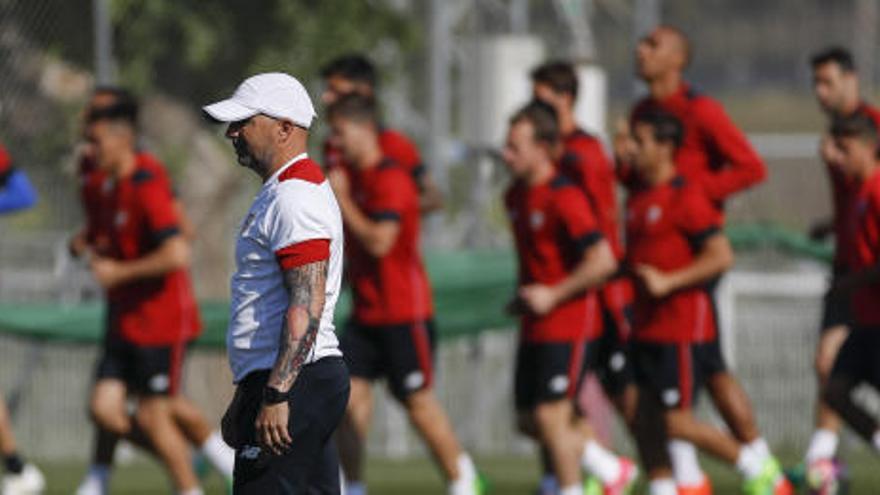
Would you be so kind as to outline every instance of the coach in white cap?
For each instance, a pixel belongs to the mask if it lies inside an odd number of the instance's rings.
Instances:
[[[229,359],[237,389],[223,421],[224,438],[236,451],[234,494],[339,494],[338,462],[331,436],[343,416],[349,395],[349,379],[334,332],[333,314],[340,288],[343,251],[342,221],[335,197],[319,166],[306,155],[308,131],[316,112],[302,83],[284,73],[265,73],[246,79],[230,98],[202,108],[214,120],[228,123],[226,137],[232,141],[240,164],[256,172],[264,183],[241,225],[235,249],[236,270],[231,283],[231,310],[227,341]]]

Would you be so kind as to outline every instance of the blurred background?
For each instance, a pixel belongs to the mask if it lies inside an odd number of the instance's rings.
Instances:
[[[813,387],[811,363],[830,248],[805,236],[811,225],[830,216],[829,189],[816,151],[825,120],[811,94],[810,53],[834,43],[850,48],[856,56],[866,99],[876,101],[880,73],[880,4],[872,0],[399,0],[0,0],[0,139],[38,188],[40,204],[29,212],[0,219],[0,387],[10,399],[21,444],[36,458],[83,461],[90,436],[84,405],[100,330],[100,294],[84,269],[66,255],[66,241],[81,225],[74,161],[82,108],[95,84],[116,83],[132,89],[142,100],[143,146],[165,161],[197,230],[194,278],[209,329],[189,361],[187,391],[217,419],[232,391],[221,344],[235,228],[257,188],[257,180],[238,166],[221,130],[200,120],[199,106],[228,95],[244,77],[263,71],[286,71],[302,80],[317,101],[321,88],[318,68],[335,56],[354,51],[367,52],[382,72],[380,97],[387,122],[415,139],[434,178],[446,192],[446,208],[425,222],[423,241],[434,283],[443,342],[440,352],[440,391],[467,446],[482,456],[519,456],[532,452],[512,431],[510,388],[515,332],[500,310],[512,290],[514,271],[506,222],[499,200],[508,178],[496,158],[509,112],[529,98],[528,70],[548,57],[577,61],[584,88],[579,111],[586,128],[606,139],[644,89],[633,74],[635,40],[661,21],[680,27],[691,37],[695,58],[686,75],[696,87],[721,101],[767,162],[770,179],[728,204],[730,234],[738,251],[738,267],[725,280],[719,301],[730,357],[757,407],[759,419],[773,445],[794,452],[804,447],[810,430]],[[381,403],[370,451],[379,458],[423,456],[395,405]],[[606,436],[625,441],[605,409],[588,396]],[[312,144],[315,157],[328,127],[319,118]]]

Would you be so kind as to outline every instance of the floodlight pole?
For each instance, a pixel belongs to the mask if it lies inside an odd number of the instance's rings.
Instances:
[[[633,45],[635,46],[641,38],[647,34],[662,21],[662,0],[635,0],[633,8],[633,28],[632,32],[633,38]],[[644,87],[641,81],[633,76],[632,81],[633,94],[637,96],[644,92]]]
[[[876,61],[876,52],[878,40],[878,28],[877,24],[880,20],[880,8],[876,0],[857,0],[855,3],[853,29],[854,36],[853,45],[857,66],[861,75],[861,81],[862,90],[867,94],[871,94],[874,88],[874,84]]]
[[[112,24],[109,11],[109,0],[93,0],[94,48],[95,69],[96,79],[98,84],[113,84],[116,80],[116,66],[113,54],[113,45]]]
[[[448,0],[431,0],[429,18],[430,28],[429,34],[430,38],[429,72],[430,82],[429,120],[430,124],[429,147],[430,166],[434,169],[434,176],[441,190],[445,190],[448,182],[447,157],[451,117],[451,93],[449,77],[449,68],[451,61],[450,16]]]

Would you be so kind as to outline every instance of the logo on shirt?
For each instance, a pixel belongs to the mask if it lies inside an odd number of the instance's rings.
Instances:
[[[536,211],[531,213],[530,220],[530,224],[533,230],[537,230],[541,228],[544,224],[545,220],[545,214],[541,211]]]
[[[126,211],[119,211],[116,215],[114,221],[116,226],[118,227],[124,225],[127,221],[128,219],[128,215]]]
[[[661,218],[662,214],[662,208],[657,205],[652,205],[648,210],[646,216],[646,220],[648,224],[652,224],[657,222]]]

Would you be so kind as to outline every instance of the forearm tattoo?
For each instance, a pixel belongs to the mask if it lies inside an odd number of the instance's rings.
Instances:
[[[289,294],[289,305],[284,318],[279,347],[279,352],[267,385],[284,392],[288,391],[296,380],[301,369],[313,351],[316,338],[319,328],[325,300],[325,288],[328,266],[328,262],[325,260],[307,264],[283,272],[284,282]]]

